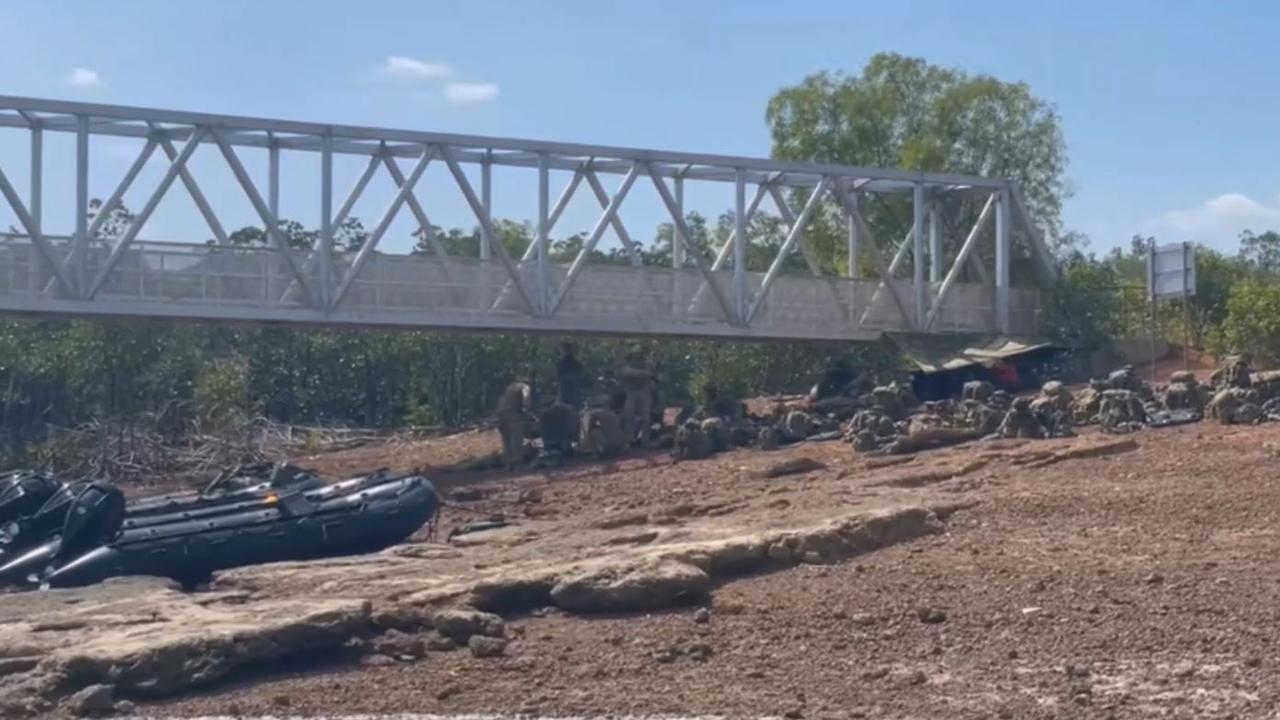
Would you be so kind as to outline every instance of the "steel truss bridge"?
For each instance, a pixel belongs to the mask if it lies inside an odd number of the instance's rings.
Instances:
[[[1017,187],[1005,179],[299,122],[0,96],[0,127],[16,128],[30,136],[29,168],[0,167],[0,188],[18,231],[0,237],[0,314],[79,317],[140,317],[357,326],[806,340],[866,340],[893,332],[1034,332],[1039,298],[1036,282],[1010,283],[1015,235],[1035,264],[1038,282],[1054,277],[1055,265]],[[165,172],[124,231],[100,237],[109,213],[76,213],[74,229],[61,236],[46,231],[42,210],[46,133],[74,134],[73,168],[75,208],[88,208],[91,137],[135,138],[142,150],[104,203],[108,209],[122,200],[149,161],[161,162]],[[217,150],[268,236],[264,246],[234,245],[189,160],[201,145]],[[535,238],[523,257],[512,257],[496,237],[491,216],[493,167],[524,169],[536,194]],[[318,194],[318,239],[312,248],[291,247],[278,225],[282,152],[318,155],[318,173],[291,180]],[[685,218],[685,186],[691,183],[728,183],[734,190],[734,227],[729,241],[710,256],[693,248]],[[672,262],[666,268],[647,264],[618,212],[637,187],[651,186],[673,226]],[[213,236],[212,243],[176,243],[141,239],[140,232],[174,184],[183,185]],[[352,253],[335,247],[334,236],[375,174],[388,174],[397,191],[361,247]],[[872,194],[910,197],[914,225],[887,261],[872,238],[862,211]],[[550,235],[572,197],[585,192],[600,208],[600,215],[570,265],[552,262]],[[432,230],[429,211],[443,202],[464,203],[480,232],[476,256],[450,255]],[[747,270],[747,224],[767,199],[786,226],[785,239],[764,273]],[[839,278],[823,272],[805,233],[818,211],[841,219],[850,261]],[[966,195],[983,209],[958,250],[944,257],[943,198]],[[378,247],[397,214],[407,211],[423,233],[429,253],[388,254]],[[341,200],[334,193],[334,158],[340,154],[368,159],[364,171]],[[431,162],[445,166],[458,192],[444,198],[414,190]],[[611,228],[625,250],[629,264],[591,262],[592,252]],[[783,273],[785,262],[798,250],[809,273]],[[245,166],[246,156],[267,166],[265,188]],[[551,172],[572,176],[553,202]],[[23,195],[13,185],[21,170],[30,170],[29,190]],[[876,268],[874,278],[860,275],[863,266]],[[618,181],[611,193],[604,184],[607,177]]]

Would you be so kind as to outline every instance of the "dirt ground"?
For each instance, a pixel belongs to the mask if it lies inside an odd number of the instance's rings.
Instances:
[[[1019,718],[1274,717],[1279,710],[1280,581],[1275,563],[1280,553],[1280,425],[1237,428],[1204,424],[1136,434],[1128,451],[1056,462],[1047,452],[1068,447],[1068,441],[973,446],[929,453],[897,467],[870,467],[839,443],[808,444],[771,454],[743,451],[674,466],[662,455],[511,477],[498,473],[438,477],[446,493],[464,486],[484,488],[485,498],[446,507],[449,521],[516,507],[509,499],[522,490],[541,488],[551,518],[585,527],[618,513],[679,502],[727,505],[723,515],[753,524],[784,524],[859,503],[947,497],[973,504],[949,517],[946,533],[888,548],[842,564],[811,565],[735,580],[716,588],[708,614],[691,607],[647,614],[583,618],[548,609],[508,620],[515,640],[502,659],[478,659],[465,652],[432,653],[423,661],[370,668],[342,656],[318,666],[258,668],[201,693],[140,708],[145,714],[341,714],[364,713],[712,714],[729,716]],[[384,464],[406,466],[483,447],[494,440],[479,434],[403,449]],[[824,461],[826,470],[767,481],[752,468],[799,454]],[[332,473],[368,460],[362,450],[310,462]],[[928,469],[943,464],[960,470],[951,479],[932,477]]]

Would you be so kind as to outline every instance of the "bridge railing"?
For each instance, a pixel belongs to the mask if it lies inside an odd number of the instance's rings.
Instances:
[[[854,339],[874,337],[885,331],[910,332],[915,311],[910,280],[895,280],[898,301],[875,280],[779,274],[752,316],[749,328],[733,328],[696,270],[604,264],[586,265],[563,298],[533,298],[542,308],[556,307],[551,317],[531,314],[511,287],[510,276],[495,262],[467,257],[372,254],[329,313],[315,311],[304,299],[291,272],[278,251],[270,247],[138,241],[119,254],[111,271],[101,281],[95,306],[104,314],[145,314],[163,306],[167,315],[247,320],[270,319],[428,327],[449,326],[608,332],[647,332],[692,335],[753,335],[761,337]],[[7,298],[14,309],[35,308],[50,294],[55,279],[44,262],[35,261],[34,247],[24,236],[0,235],[0,304]],[[991,286],[957,283],[938,307],[933,327],[935,332],[978,332],[995,328],[995,290]],[[1034,333],[1039,292],[1014,287],[1011,317],[1014,332]],[[91,279],[106,265],[113,249],[105,241],[89,245],[84,266]],[[333,253],[328,288],[337,288],[353,261],[355,253]],[[766,275],[749,272],[746,287],[748,304],[758,298]],[[71,253],[71,238],[49,237],[51,247],[61,262]],[[550,265],[550,288],[561,287],[569,270],[565,265]],[[528,287],[536,287],[533,262],[517,266]],[[713,278],[728,290],[732,272],[715,272]],[[325,280],[311,267],[313,285],[322,286]],[[929,297],[937,299],[941,284],[934,283]]]

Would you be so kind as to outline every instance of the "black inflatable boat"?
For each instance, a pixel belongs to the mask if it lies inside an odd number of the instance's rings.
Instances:
[[[240,467],[221,475],[202,491],[170,494],[135,499],[127,504],[125,528],[143,524],[170,522],[248,509],[269,495],[289,491],[304,491],[324,487],[315,473],[291,466],[260,464]],[[74,498],[88,486],[87,482],[66,483],[31,470],[15,470],[0,475],[0,567],[5,566],[21,553],[60,537],[68,508]]]
[[[62,534],[0,565],[0,583],[45,584],[55,587],[80,586],[123,575],[165,576],[190,585],[205,580],[214,571],[247,565],[372,552],[402,541],[437,515],[439,498],[430,482],[421,476],[390,476],[378,473],[305,492],[288,491],[268,493],[259,497],[224,499],[221,503],[182,507],[173,512],[126,517],[118,490],[98,484],[88,485],[71,505]]]

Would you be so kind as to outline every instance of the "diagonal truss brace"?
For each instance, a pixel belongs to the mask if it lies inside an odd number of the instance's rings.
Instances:
[[[422,230],[424,239],[438,258],[441,272],[450,289],[450,294],[456,301],[459,297],[459,288],[453,284],[454,273],[449,253],[435,232],[428,216],[412,189],[406,197],[406,202]],[[405,187],[406,181],[403,171],[393,158],[384,154],[382,160],[398,189]]]
[[[849,312],[835,279],[824,275],[803,228],[804,221],[798,222],[795,215],[787,203],[782,191],[778,186],[771,185],[769,191],[782,219],[789,227],[794,228],[799,224],[801,228],[798,240],[799,247],[811,274],[816,278],[823,278],[835,302],[842,310],[847,318]],[[760,303],[766,291],[763,284],[755,304]],[[815,190],[813,196],[820,196],[822,193]],[[780,255],[781,259],[774,262],[784,262],[785,258]],[[754,308],[751,315],[754,316]]]
[[[109,217],[111,209],[117,206],[142,169],[149,160],[158,145],[158,141],[154,135],[147,140],[142,150],[113,192],[101,206],[98,213],[91,222],[87,231],[87,237],[92,240],[96,237],[102,226]],[[73,261],[72,257],[68,255],[62,266],[69,271],[72,267]],[[49,291],[57,278],[53,278],[45,288],[45,292]],[[176,153],[170,159],[170,163],[176,157]]]
[[[52,248],[37,226],[35,221],[7,177],[0,170],[0,191],[4,196],[29,236],[33,245],[45,263],[54,273],[56,282],[62,289],[65,296],[74,298],[77,294],[75,288],[62,265],[57,259]]]
[[[873,309],[878,305],[883,292],[886,288],[891,287],[891,281],[896,275],[904,262],[907,255],[907,250],[912,246],[915,230],[914,223],[908,230],[902,241],[898,246],[887,268],[887,275],[882,275],[881,281],[873,293],[870,301],[860,320],[861,323],[865,323],[869,317]],[[862,227],[866,227],[865,221],[859,213],[857,221]]]
[[[382,237],[390,226],[401,207],[412,194],[414,188],[429,164],[439,151],[436,147],[424,147],[421,156],[406,181],[400,174],[397,192],[374,230],[360,248],[335,293],[330,309],[336,309],[375,250]],[[392,172],[394,178],[398,173]]]
[[[103,204],[87,230],[86,236],[90,241],[97,238],[102,226],[109,218],[111,209],[117,207],[157,148],[162,148],[172,166],[180,154],[167,132],[149,122],[150,133],[143,148],[114,191]],[[223,245],[228,243],[226,232],[185,163],[178,168],[178,175],[207,224],[217,243]],[[64,267],[70,271],[74,259],[69,256],[64,262]],[[46,292],[51,288],[52,282],[44,288]]]
[[[313,307],[319,307],[316,295],[310,281],[281,233],[278,219],[263,199],[234,150],[218,128],[210,128],[210,132],[240,185],[266,228],[269,237],[301,287],[307,304]]]
[[[589,257],[601,238],[605,230],[614,220],[618,210],[639,175],[640,169],[639,164],[635,164],[625,177],[618,190],[609,201],[591,233],[574,259],[549,308],[548,315],[553,315],[565,298],[587,262]]]
[[[329,227],[335,230],[343,224],[359,199],[381,162],[386,144],[382,143],[378,152],[371,155],[369,161],[331,222]],[[319,261],[319,253],[323,250],[317,250],[308,255],[304,263],[304,274],[310,276]],[[298,285],[296,280],[292,280],[281,297],[281,303],[287,303]],[[326,286],[331,282],[331,277],[321,277],[321,283]]]
[[[639,244],[635,242],[616,212],[610,220],[615,232],[627,250],[633,267],[637,269],[639,279],[649,290],[652,295],[656,298],[656,292],[651,275],[645,265]],[[602,209],[607,209],[609,201],[609,196],[598,176],[594,171],[589,168],[585,171],[588,182]]]
[[[584,177],[586,168],[593,162],[589,159],[583,166],[575,170],[571,179],[549,213],[546,225],[546,231],[549,235],[566,208]],[[498,294],[490,309],[497,309],[505,302],[512,288],[510,279]],[[526,248],[519,262],[523,264],[533,259],[536,254],[538,246],[536,242],[531,242]]]
[[[1058,268],[1052,254],[1045,241],[1043,232],[1039,225],[1033,220],[1025,202],[1021,187],[1015,183],[1008,184],[1014,207],[1020,217],[1027,232],[1028,240],[1038,261],[1043,277],[1051,283],[1056,282],[1058,278]]]
[[[897,311],[905,325],[914,328],[916,324],[906,310],[900,294],[892,281],[892,276],[864,220],[853,205],[849,197],[843,188],[837,187],[837,191],[833,193],[846,214],[855,220],[865,241],[861,244],[870,256],[882,280],[881,285],[887,287]],[[859,322],[864,325],[868,317],[865,312]]]
[[[742,325],[741,319],[731,310],[726,296],[701,253],[691,246],[689,228],[665,180],[657,171],[652,161],[645,161],[644,166],[669,213],[675,227],[678,240],[685,248],[686,256],[692,257],[703,279],[714,295],[721,310],[725,321],[731,325]]]
[[[112,248],[103,266],[83,295],[84,300],[94,298],[127,249],[133,242],[206,134],[205,128],[199,126],[193,133],[182,150],[173,160],[154,192],[118,241]]]
[[[780,218],[790,227],[796,223],[796,216],[789,206],[780,188],[772,185],[769,189],[770,196],[778,210]],[[802,230],[797,242],[806,264],[812,275],[817,276],[822,276],[821,268],[811,246],[807,235]]]
[[[802,236],[810,215],[817,206],[830,185],[830,177],[824,174],[802,208],[799,215],[791,222],[787,236],[767,271],[756,297],[747,311],[746,323],[750,323],[767,297],[786,260]],[[783,202],[778,209],[786,206]]]
[[[719,249],[711,267],[712,272],[720,271],[727,262],[736,241],[737,228],[731,230],[725,242]],[[745,209],[743,225],[748,225],[755,215],[767,191],[768,182],[763,182],[757,185],[755,193]],[[704,280],[695,291],[688,307],[688,312],[692,313],[700,302],[707,285]]]
[[[961,269],[970,257],[975,247],[982,228],[990,217],[996,200],[996,195],[992,194],[985,203],[974,225],[967,236],[955,260],[944,279],[927,317],[923,329],[927,330],[931,328],[935,320],[959,275]]]
[[[188,168],[184,165],[179,168],[179,177],[201,214],[208,224],[216,242],[221,245],[228,245],[228,237],[216,214],[212,209]],[[172,164],[179,156],[172,140],[162,132],[156,132],[156,140]],[[90,231],[89,238],[93,237],[94,233]]]
[[[515,264],[500,241],[493,232],[489,217],[451,150],[443,146],[439,151],[445,160],[454,179],[482,229],[482,237],[488,238],[490,248],[503,265],[528,312],[532,315],[538,315],[537,307],[533,302]]]

